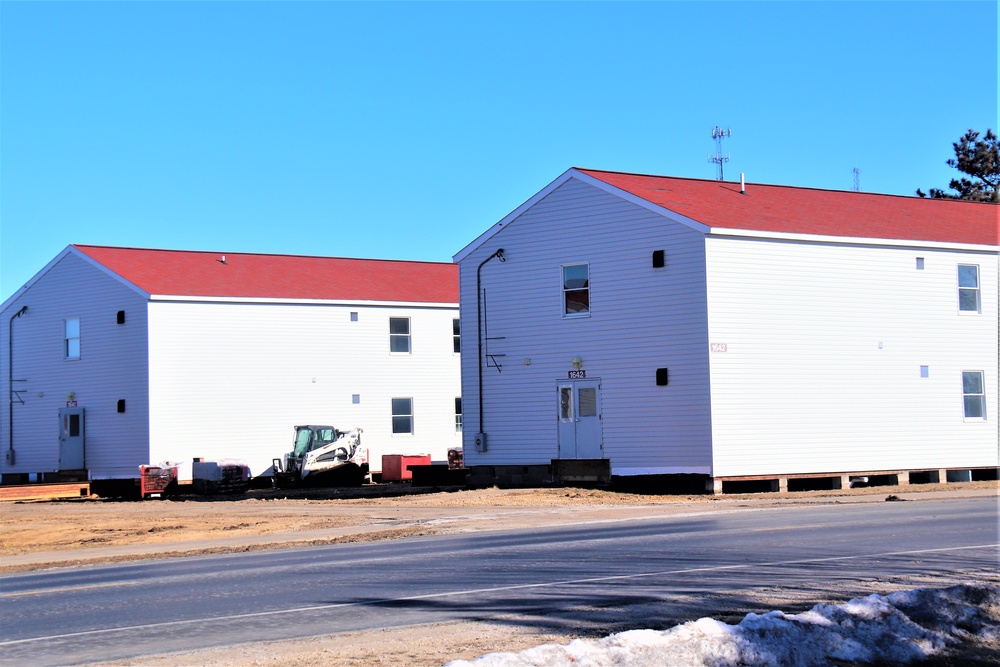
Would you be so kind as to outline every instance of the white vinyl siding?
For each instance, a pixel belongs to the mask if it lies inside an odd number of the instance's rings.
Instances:
[[[557,457],[557,382],[566,379],[574,357],[580,357],[587,378],[601,379],[604,453],[611,461],[613,471],[708,472],[710,465],[710,423],[703,235],[573,178],[544,197],[459,262],[462,295],[464,446],[465,465],[544,464]],[[590,282],[601,295],[600,306],[587,318],[563,318],[562,265],[587,263]],[[480,271],[485,296],[483,343],[502,368],[483,365],[484,403],[483,427],[488,436],[488,452],[476,453],[474,441],[480,422],[478,392],[476,271],[481,261],[502,246],[507,261],[489,260]],[[651,251],[667,248],[667,269],[652,269]],[[657,388],[654,375],[659,367],[670,367],[670,386]],[[573,227],[573,248],[566,248],[566,228]]]
[[[195,303],[155,301],[150,304],[150,340],[153,456],[182,461],[181,476],[189,475],[191,457],[234,458],[245,460],[255,475],[265,472],[273,459],[290,450],[295,424],[329,424],[343,430],[363,427],[362,445],[369,449],[372,470],[380,471],[382,454],[430,454],[435,462],[447,462],[447,449],[460,443],[460,434],[455,434],[451,400],[459,391],[459,357],[452,353],[451,331],[457,307]],[[418,430],[406,439],[404,452],[393,439],[391,398],[412,397],[420,410]],[[389,317],[409,320],[413,354],[386,354]],[[350,322],[349,312],[359,312],[358,321]]]
[[[13,373],[15,388],[24,402],[13,405],[13,436],[16,455],[13,467],[0,455],[0,473],[54,474],[59,468],[59,409],[65,407],[71,393],[78,406],[85,409],[85,462],[92,479],[120,476],[138,477],[138,465],[149,463],[146,331],[146,298],[72,253],[64,253],[51,262],[43,279],[34,282],[4,309],[5,322],[24,305],[29,309],[12,323],[14,358]],[[71,363],[65,362],[67,319],[78,319],[81,324],[83,353]],[[8,326],[4,326],[0,335],[0,352],[3,356],[2,395],[8,398]],[[5,453],[9,448],[9,422],[11,407],[4,399],[0,447]],[[128,412],[118,413],[118,401],[126,400]],[[126,311],[126,324],[118,324],[118,311]]]
[[[997,384],[997,255],[921,250],[927,260],[924,271],[914,271],[912,249],[760,240],[741,238],[708,238],[709,332],[712,343],[725,344],[725,352],[711,352],[715,476],[989,466],[996,466],[996,422],[964,423],[956,380],[963,369],[984,367],[987,399]],[[980,266],[982,318],[961,317],[955,310],[955,266],[966,262]],[[914,370],[921,366],[935,369],[924,379]]]

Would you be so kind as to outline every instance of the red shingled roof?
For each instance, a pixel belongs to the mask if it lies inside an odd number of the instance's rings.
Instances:
[[[254,298],[443,303],[458,303],[458,268],[456,264],[407,261],[145,249],[100,246],[73,245],[74,248],[147,293],[158,295]]]
[[[1000,206],[994,204],[842,191],[835,191],[748,183],[745,194],[740,194],[740,183],[643,175],[585,169],[578,171],[659,206],[711,227],[768,232],[989,245],[1000,245]]]

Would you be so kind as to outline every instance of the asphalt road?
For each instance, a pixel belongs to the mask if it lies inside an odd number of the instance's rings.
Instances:
[[[274,640],[441,621],[496,618],[513,614],[526,621],[558,618],[581,623],[597,609],[647,603],[665,596],[997,567],[998,509],[995,497],[717,511],[671,518],[652,518],[540,530],[481,533],[76,568],[63,568],[7,576],[0,579],[0,660],[5,665],[67,665],[266,640]]]

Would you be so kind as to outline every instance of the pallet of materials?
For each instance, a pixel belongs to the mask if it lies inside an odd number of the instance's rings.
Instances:
[[[250,469],[243,461],[232,459],[227,459],[216,461],[205,461],[201,459],[195,459],[192,464],[192,481],[193,489],[196,494],[205,495],[243,493],[248,489],[250,478]]]

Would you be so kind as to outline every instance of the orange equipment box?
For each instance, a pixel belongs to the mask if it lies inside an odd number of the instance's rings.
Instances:
[[[412,480],[412,473],[407,466],[414,465],[431,465],[431,457],[429,454],[413,455],[403,455],[391,454],[393,455],[382,455],[382,481],[403,481]]]

